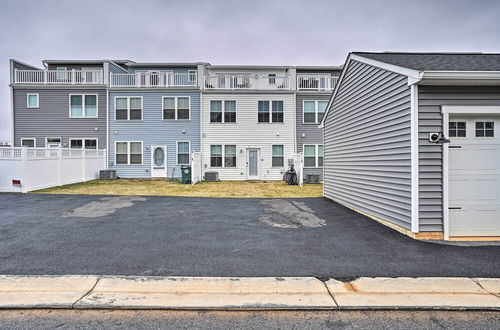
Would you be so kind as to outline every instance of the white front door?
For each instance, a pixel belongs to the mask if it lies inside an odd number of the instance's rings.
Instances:
[[[500,236],[500,118],[467,117],[463,118],[450,117],[448,135],[451,142],[448,147],[449,151],[449,236]]]
[[[253,149],[247,149],[247,179],[251,180],[260,179],[260,153],[259,149],[255,149],[251,148]]]
[[[151,177],[167,177],[167,146],[151,145]]]

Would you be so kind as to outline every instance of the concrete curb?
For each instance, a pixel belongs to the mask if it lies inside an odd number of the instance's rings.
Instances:
[[[343,282],[331,279],[325,283],[312,277],[163,277],[123,276],[80,276],[76,275],[60,276],[26,276],[4,275],[0,277],[0,308],[67,308],[90,309],[161,309],[194,310],[350,310],[396,309],[471,310],[500,310],[500,278],[362,278],[349,282]]]

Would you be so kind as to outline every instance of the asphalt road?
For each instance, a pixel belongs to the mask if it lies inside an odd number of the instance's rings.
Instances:
[[[10,194],[0,194],[0,274],[86,274],[216,276],[315,276],[321,278],[351,279],[362,276],[443,276],[500,277],[500,246],[456,246],[417,241],[405,236],[324,198],[283,200],[255,199],[222,199],[167,197],[140,197]]]
[[[500,325],[500,312],[448,312],[426,311],[413,312],[401,311],[357,312],[356,311],[328,312],[194,312],[170,311],[113,311],[91,310],[84,311],[72,310],[7,310],[0,312],[0,328],[5,329],[152,329],[306,329],[320,330],[325,329],[465,329],[469,330],[478,329],[498,329]]]

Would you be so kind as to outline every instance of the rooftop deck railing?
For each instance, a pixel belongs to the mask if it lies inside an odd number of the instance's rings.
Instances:
[[[336,77],[324,74],[315,74],[317,75],[309,74],[297,74],[297,90],[304,90],[331,91],[334,89],[338,79],[338,77]]]
[[[25,70],[15,69],[14,76],[14,84],[39,84],[72,85],[104,84],[103,75],[103,70]]]
[[[169,87],[197,87],[197,73],[159,72],[136,72],[134,73],[110,73],[110,87],[156,87],[160,88]]]
[[[209,75],[205,77],[205,89],[228,89],[232,90],[235,89],[258,90],[286,90],[290,89],[290,76],[286,75],[285,76],[265,75],[242,75],[220,74],[215,75]]]

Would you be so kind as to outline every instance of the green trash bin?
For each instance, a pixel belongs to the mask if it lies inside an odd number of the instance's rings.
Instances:
[[[184,184],[191,184],[192,181],[191,176],[191,166],[186,165],[182,165],[184,166],[181,166],[181,171],[182,175],[181,178],[181,183]]]

